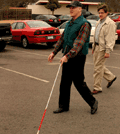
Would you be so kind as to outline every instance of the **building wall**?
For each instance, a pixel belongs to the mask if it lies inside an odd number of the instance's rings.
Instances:
[[[29,5],[28,4],[27,9],[32,9],[32,14],[52,14],[52,12],[44,7],[44,5]],[[62,4],[62,7],[57,9],[57,10],[54,11],[55,16],[56,15],[60,15],[69,14],[69,8],[66,8],[66,5],[68,4],[64,4],[63,6]],[[89,11],[94,14],[97,14],[97,6],[95,5],[89,5],[88,8]]]
[[[88,10],[92,13],[98,15],[97,8],[97,6],[91,5],[89,7],[88,5]]]
[[[44,7],[44,5],[29,5],[28,4],[27,9],[32,9],[32,14],[52,14],[52,12]],[[66,8],[66,5],[62,5],[62,7],[54,11],[54,14],[58,15],[65,14],[69,14],[69,8]]]

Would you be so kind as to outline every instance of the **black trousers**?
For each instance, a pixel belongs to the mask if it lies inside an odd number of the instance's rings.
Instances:
[[[72,83],[73,81],[74,85],[79,93],[88,104],[91,108],[95,102],[95,98],[92,95],[90,90],[87,85],[85,81],[84,83],[84,68],[86,57],[86,55],[79,55],[75,57],[71,59],[70,58],[68,62],[63,64],[62,71],[61,81],[60,86],[59,105],[60,106],[58,107],[63,108],[67,110],[69,109],[70,97],[70,92]]]

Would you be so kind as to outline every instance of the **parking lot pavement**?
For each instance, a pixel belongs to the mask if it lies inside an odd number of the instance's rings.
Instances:
[[[59,66],[59,61],[63,54],[59,53],[57,54],[53,62],[54,63],[48,63],[47,59],[49,54],[52,52],[53,48],[49,48],[45,45],[35,46],[29,49],[24,49],[16,45],[8,45],[4,51],[0,53],[0,72],[1,76],[0,99],[0,134],[36,134],[44,111],[55,77]],[[70,111],[65,113],[57,114],[53,114],[53,110],[55,110],[58,106],[59,90],[59,86],[61,75],[61,69],[49,104],[41,129],[39,134],[103,134],[119,134],[120,114],[120,96],[119,98],[120,91],[119,87],[120,87],[119,79],[120,75],[120,44],[116,44],[114,50],[111,54],[109,59],[107,60],[106,65],[117,77],[117,79],[112,86],[108,90],[106,87],[107,83],[104,78],[102,84],[103,89],[102,93],[95,96],[99,102],[99,106],[98,111],[95,115],[90,115],[90,108],[84,101],[81,97],[76,90],[74,86],[72,86],[71,94]],[[92,91],[93,85],[93,61],[90,47],[85,67],[85,79],[87,84]]]

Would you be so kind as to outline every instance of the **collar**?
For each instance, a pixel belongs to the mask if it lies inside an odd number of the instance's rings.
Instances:
[[[69,22],[70,24],[77,23],[78,24],[81,20],[82,18],[83,20],[83,15],[79,16],[77,19],[73,20],[73,17]]]
[[[105,19],[97,21],[99,22],[97,23],[103,23],[101,22],[108,24],[110,20],[111,19],[107,16]]]
[[[104,20],[100,20],[100,24],[101,23],[105,22],[106,18],[102,19]]]

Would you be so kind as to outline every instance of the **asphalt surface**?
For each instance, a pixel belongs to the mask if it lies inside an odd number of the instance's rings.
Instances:
[[[14,44],[15,45],[8,45],[4,51],[0,53],[0,79],[1,83],[0,90],[0,134],[36,134],[42,118],[43,113],[45,109],[46,104],[51,91],[52,87],[59,65],[59,61],[62,56],[61,52],[57,54],[52,64],[47,61],[47,59],[49,54],[52,52],[53,48],[49,48],[45,45],[35,46],[29,49],[25,49],[21,47]],[[106,65],[117,77],[117,79],[109,89],[106,88],[107,82],[104,78],[102,84],[103,92],[97,95],[94,95],[99,102],[99,107],[97,113],[93,115],[90,114],[90,108],[78,93],[74,86],[72,84],[70,107],[70,111],[58,114],[53,114],[53,110],[58,109],[59,86],[61,75],[61,70],[60,70],[50,102],[43,122],[40,130],[40,134],[120,134],[120,79],[119,81],[120,73],[120,44],[116,44],[114,50],[111,54],[110,58],[107,60]],[[91,48],[89,48],[89,52],[86,63],[85,68],[85,76],[87,84],[92,91],[93,87],[93,61],[91,52]]]

